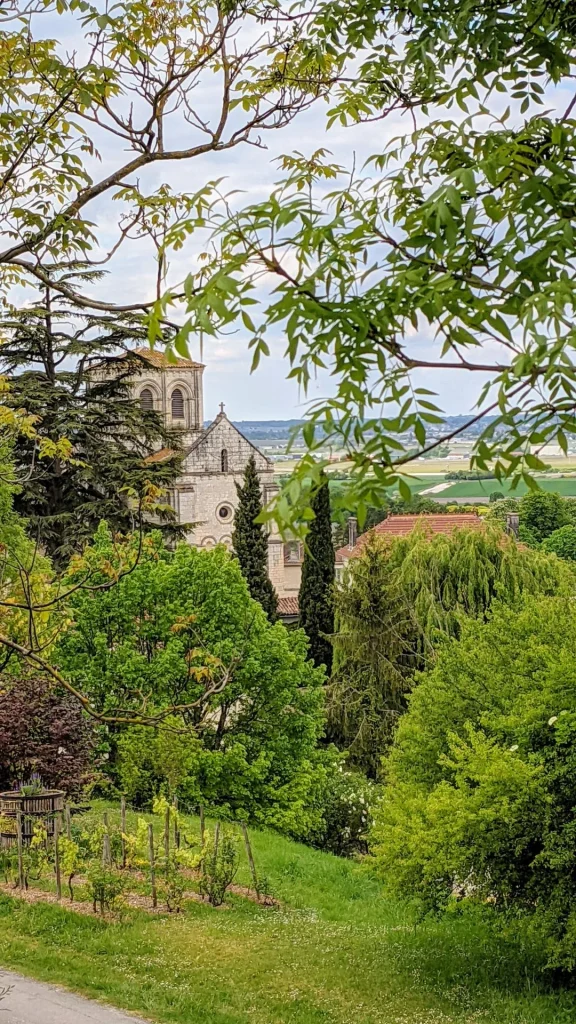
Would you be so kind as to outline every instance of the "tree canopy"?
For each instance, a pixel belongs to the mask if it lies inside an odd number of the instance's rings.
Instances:
[[[409,711],[402,719],[387,764],[387,784],[376,818],[372,847],[390,885],[430,906],[444,906],[455,890],[481,901],[488,899],[497,907],[531,915],[545,936],[551,966],[572,969],[576,958],[574,939],[575,857],[573,838],[576,809],[574,770],[575,685],[573,652],[576,635],[576,613],[572,599],[526,595],[519,609],[496,604],[487,622],[471,619],[464,623],[461,638],[441,645],[433,669],[421,677],[409,700]]]
[[[205,552],[181,543],[171,552],[153,535],[145,541],[140,560],[131,572],[106,591],[80,590],[70,596],[71,626],[58,642],[55,657],[62,673],[91,700],[95,708],[112,711],[116,708],[145,708],[151,725],[167,722],[166,711],[191,740],[197,790],[205,799],[255,818],[276,807],[278,817],[291,813],[299,786],[306,789],[302,776],[310,766],[323,724],[323,673],[307,660],[307,641],[302,631],[289,631],[280,623],[271,624],[259,603],[251,598],[237,562],[221,547]],[[102,526],[91,552],[94,582],[98,566],[104,580],[116,558],[113,536]]]
[[[369,540],[360,556],[351,560],[335,595],[334,669],[329,688],[328,715],[329,736],[342,748],[348,750],[351,761],[375,778],[381,773],[382,757],[391,743],[417,670],[434,663],[437,650],[447,636],[458,636],[468,617],[484,619],[496,598],[514,607],[525,594],[572,593],[575,579],[570,569],[541,552],[521,548],[498,528],[487,526],[480,530],[459,530],[430,537],[424,522],[405,538]]]
[[[20,283],[48,283],[77,306],[88,310],[142,313],[154,307],[163,325],[170,324],[163,296],[171,251],[180,249],[191,232],[203,222],[202,201],[210,186],[187,187],[175,190],[166,179],[166,168],[247,145],[263,148],[263,134],[284,127],[330,89],[330,70],[340,63],[308,35],[312,4],[296,20],[285,17],[281,7],[259,0],[247,5],[222,5],[214,0],[163,2],[150,6],[138,0],[124,0],[110,9],[96,2],[8,0],[3,6],[0,30],[0,146],[3,168],[0,190],[0,287],[4,291]],[[137,292],[111,300],[86,283],[70,281],[62,274],[55,283],[53,272],[79,260],[97,270],[116,267],[115,258],[136,239],[140,252]],[[154,184],[146,172],[153,166],[159,172]],[[154,284],[140,290],[145,278]],[[67,29],[59,33],[59,17]]]
[[[269,576],[268,565],[268,547],[265,527],[258,519],[262,512],[262,494],[254,457],[252,455],[246,465],[242,484],[236,484],[238,502],[234,516],[234,529],[232,537],[233,550],[237,557],[243,575],[246,579],[251,596],[261,604],[271,621],[275,621],[277,609],[277,596]]]
[[[576,525],[568,524],[554,531],[546,537],[542,544],[542,549],[548,552],[552,552],[558,555],[562,559],[570,561],[576,561]]]
[[[332,529],[330,499],[330,488],[328,478],[324,477],[318,490],[311,500],[311,509],[314,515],[310,525],[302,568],[301,581],[299,592],[299,621],[310,642],[310,656],[316,665],[324,665],[329,672],[332,664],[332,651],[331,636],[334,624],[333,603],[333,589],[335,577],[335,556],[332,538]]]
[[[314,401],[303,434],[311,455],[298,464],[290,501],[307,503],[306,480],[320,471],[311,458],[327,442],[345,450],[352,468],[351,488],[360,514],[394,482],[407,491],[401,468],[413,458],[426,455],[469,428],[476,429],[472,466],[518,481],[545,467],[538,451],[550,439],[566,450],[573,429],[574,236],[570,223],[576,184],[574,150],[576,127],[571,77],[576,56],[576,30],[565,5],[538,0],[481,5],[462,0],[433,4],[328,0],[321,4],[312,30],[330,52],[359,60],[335,76],[327,127],[403,118],[393,138],[377,147],[364,168],[336,166],[326,150],[286,153],[281,162],[283,176],[271,197],[237,211],[226,205],[211,211],[220,247],[212,262],[213,277],[189,300],[190,326],[198,326],[224,272],[235,280],[224,310],[210,324],[214,333],[242,315],[254,324],[254,366],[269,353],[268,335],[284,328],[291,376],[306,390],[320,366],[330,369],[337,383],[333,396]],[[477,379],[478,408],[454,428],[442,427],[442,412],[430,388],[421,386],[422,374],[434,370]],[[294,517],[293,507],[278,506],[279,520]],[[273,291],[266,293],[259,285],[263,275],[271,276]]]
[[[71,308],[47,288],[38,304],[4,316],[0,322],[6,337],[0,353],[0,365],[10,386],[4,400],[10,409],[25,409],[33,419],[34,431],[15,435],[12,448],[15,475],[20,484],[15,497],[15,510],[27,518],[33,535],[60,566],[92,537],[100,521],[105,518],[114,530],[127,532],[136,525],[152,521],[147,505],[153,505],[156,524],[159,514],[171,521],[163,489],[175,480],[179,470],[177,433],[168,430],[156,412],[145,410],[131,397],[129,379],[137,377],[148,363],[130,350],[146,343],[145,331],[133,316],[91,315]],[[148,464],[145,459],[161,447],[169,447],[176,453],[172,459]],[[41,443],[46,444],[44,457],[38,458]],[[147,501],[154,490],[157,501]],[[69,449],[62,453],[61,438]]]

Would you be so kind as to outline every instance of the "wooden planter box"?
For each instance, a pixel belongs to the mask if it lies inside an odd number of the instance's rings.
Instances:
[[[56,814],[63,812],[65,804],[65,792],[57,790],[45,791],[33,796],[26,796],[16,792],[8,792],[0,793],[0,815],[13,820],[14,824],[13,830],[1,830],[0,835],[0,847],[13,846],[16,842],[16,820],[19,811],[22,816],[22,834],[24,843],[29,843],[32,837],[35,824],[40,820],[44,822],[48,835],[52,836],[54,832],[54,822]]]

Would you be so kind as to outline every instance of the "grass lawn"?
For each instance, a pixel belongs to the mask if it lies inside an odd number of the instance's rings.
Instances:
[[[157,1021],[184,1024],[555,1024],[567,1024],[576,1018],[576,996],[547,992],[538,982],[530,950],[495,937],[485,921],[460,918],[415,925],[409,910],[385,903],[378,884],[359,866],[265,833],[252,834],[257,869],[268,876],[284,906],[270,910],[237,897],[230,900],[230,909],[218,910],[192,903],[181,916],[151,916],[132,910],[123,922],[105,922],[51,905],[28,905],[10,897],[0,896],[0,963],[34,977],[63,985]],[[248,880],[247,867],[242,863],[242,879]]]

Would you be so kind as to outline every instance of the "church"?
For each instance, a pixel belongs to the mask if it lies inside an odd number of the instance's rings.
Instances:
[[[241,483],[249,456],[254,455],[265,505],[278,493],[273,462],[248,440],[229,420],[222,404],[216,417],[208,427],[204,427],[203,390],[204,365],[189,359],[178,358],[176,362],[169,362],[161,351],[137,349],[137,354],[150,366],[149,372],[145,369],[130,382],[133,396],[145,409],[156,410],[170,428],[180,431],[184,454],[182,473],[168,497],[178,522],[193,524],[185,539],[192,545],[201,548],[212,548],[219,542],[231,548],[234,513],[237,502],[236,483]],[[279,612],[284,619],[296,618],[297,598],[300,581],[301,560],[293,545],[285,544],[272,524],[268,533],[268,565],[270,577],[279,597]],[[170,458],[171,450],[163,449],[148,457],[150,462]]]

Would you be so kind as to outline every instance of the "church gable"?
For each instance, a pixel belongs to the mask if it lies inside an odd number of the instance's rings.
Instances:
[[[223,412],[218,417],[193,445],[186,455],[184,466],[184,473],[219,473],[242,474],[251,455],[255,458],[257,471],[261,473],[273,471],[272,463],[255,447],[241,433],[227,418]]]

